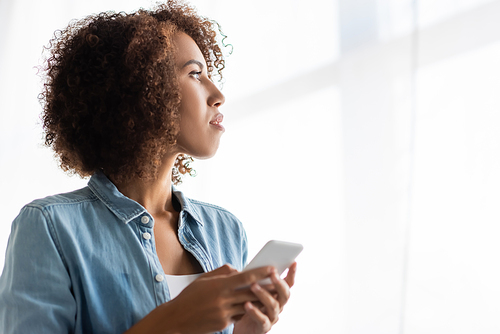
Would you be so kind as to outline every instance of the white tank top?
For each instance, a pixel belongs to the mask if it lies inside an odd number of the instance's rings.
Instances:
[[[171,299],[175,298],[179,293],[197,278],[202,274],[192,274],[190,275],[165,275],[169,289]]]

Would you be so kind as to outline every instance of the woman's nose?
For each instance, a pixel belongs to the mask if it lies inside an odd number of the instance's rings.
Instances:
[[[208,102],[209,105],[217,108],[223,105],[225,101],[225,97],[222,93],[217,87],[214,83],[211,83],[212,87],[211,88],[211,93]]]

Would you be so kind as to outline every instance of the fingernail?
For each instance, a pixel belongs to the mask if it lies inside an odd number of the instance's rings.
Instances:
[[[259,291],[261,290],[261,286],[259,284],[255,283],[251,285],[252,292],[253,291]]]

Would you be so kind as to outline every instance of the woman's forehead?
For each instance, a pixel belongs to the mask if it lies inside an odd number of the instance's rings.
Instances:
[[[202,53],[200,49],[194,40],[187,34],[183,32],[180,32],[175,34],[172,38],[174,45],[174,49],[176,64],[179,68],[181,68],[193,63],[200,65],[201,64],[203,68],[206,68],[206,63]]]

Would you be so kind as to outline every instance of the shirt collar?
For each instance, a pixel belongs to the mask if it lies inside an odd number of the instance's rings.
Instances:
[[[122,222],[127,223],[141,215],[147,211],[142,205],[122,194],[116,187],[101,171],[97,171],[89,180],[88,185],[91,190]],[[173,195],[177,198],[181,207],[181,213],[184,211],[191,215],[196,222],[202,226],[204,225],[203,221],[199,212],[189,199],[180,191],[174,187],[172,188]]]
[[[97,171],[89,180],[88,185],[91,190],[122,222],[127,223],[144,213],[147,210],[141,205],[135,201],[123,195],[116,187],[101,171]]]
[[[203,226],[204,224],[200,214],[195,205],[193,205],[192,201],[188,198],[180,191],[176,188],[172,186],[172,191],[174,196],[176,197],[179,202],[181,207],[181,214],[183,213],[182,212],[186,212],[192,216],[192,217],[199,225]]]

